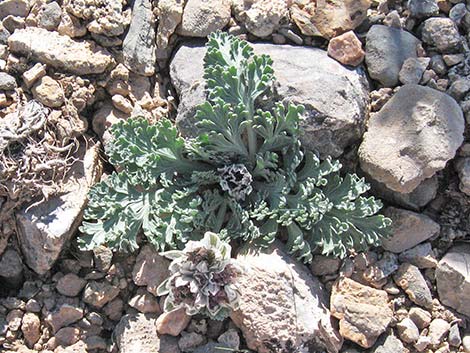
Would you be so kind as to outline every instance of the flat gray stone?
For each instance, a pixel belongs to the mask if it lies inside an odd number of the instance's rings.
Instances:
[[[382,241],[382,246],[385,250],[396,253],[400,253],[413,247],[439,233],[440,231],[440,226],[429,217],[425,215],[402,209],[390,207],[385,210],[384,214],[388,217],[392,219],[391,237]]]
[[[365,72],[360,67],[354,70],[348,69],[327,55],[327,52],[320,49],[285,45],[261,44],[251,44],[257,54],[269,54],[274,62],[273,66],[276,78],[274,94],[270,94],[268,105],[276,101],[289,102],[304,105],[306,109],[302,126],[304,133],[302,140],[307,149],[316,149],[323,158],[329,155],[336,157],[342,154],[345,148],[360,140],[365,127],[368,101],[368,86]],[[203,59],[206,49],[199,43],[184,44],[176,53],[170,65],[171,80],[180,98],[176,122],[183,134],[190,135],[198,134],[193,123],[196,106],[204,101],[205,97],[203,73]]]
[[[81,161],[74,164],[64,180],[64,193],[50,197],[47,201],[30,208],[26,207],[16,212],[16,219],[18,230],[18,236],[25,261],[31,269],[40,275],[46,274],[58,258],[65,245],[76,231],[82,220],[82,212],[86,205],[88,193],[91,187],[101,177],[101,163],[99,157],[99,145],[89,141],[89,147],[87,151],[83,145],[79,150],[77,158]]]
[[[449,250],[443,258],[439,262],[436,271],[436,282],[440,301],[445,305],[449,306],[461,313],[470,317],[470,244],[464,244],[455,246]]]
[[[146,76],[151,76],[155,73],[156,59],[155,26],[155,17],[152,11],[152,5],[150,0],[136,0],[133,5],[132,20],[127,34],[123,42],[123,52],[124,64],[132,71],[138,74]]]
[[[384,87],[395,87],[398,83],[399,77],[399,73],[405,60],[409,58],[417,58],[416,48],[420,41],[410,33],[403,30],[382,25],[373,25],[367,34],[366,41],[366,54],[365,59],[369,74],[373,79],[379,81]]]

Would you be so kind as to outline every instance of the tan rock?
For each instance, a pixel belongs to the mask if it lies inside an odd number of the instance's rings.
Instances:
[[[48,76],[43,76],[38,82],[32,89],[32,91],[34,98],[46,106],[53,108],[56,108],[62,106],[65,100],[64,93],[61,87],[57,81]]]
[[[223,29],[229,22],[231,15],[230,0],[187,0],[184,10],[180,27],[179,28],[179,34],[183,36],[198,37],[205,37],[214,31]]]
[[[316,2],[316,6],[315,14],[313,18],[313,23],[323,37],[329,39],[356,28],[366,19],[368,10],[371,4],[370,0],[320,0]]]
[[[130,299],[129,306],[133,307],[142,313],[161,313],[160,307],[156,298],[152,295],[146,292],[137,295]]]
[[[8,39],[8,45],[11,53],[23,55],[55,68],[80,75],[94,74],[103,73],[110,66],[114,63],[113,57],[104,49],[88,41],[77,42],[66,36],[40,28],[30,27],[24,29],[16,30]]]
[[[0,21],[9,15],[21,17],[25,18],[28,14],[30,9],[30,4],[28,0],[4,0],[0,2]]]
[[[63,11],[62,14],[61,21],[59,25],[57,30],[59,34],[68,36],[72,38],[81,37],[87,35],[87,30],[85,26],[80,23],[79,19],[70,14],[66,11]]]
[[[46,65],[44,65],[40,63],[36,63],[32,68],[27,71],[24,72],[22,76],[24,82],[29,89],[38,79],[39,79],[46,75]]]
[[[33,348],[34,344],[37,343],[41,335],[41,325],[39,317],[33,313],[26,313],[23,317],[21,329],[26,343],[29,348]]]
[[[249,348],[260,353],[267,353],[272,352],[269,343],[274,337],[279,350],[294,351],[312,343],[318,349],[322,348],[332,352],[338,352],[342,344],[342,339],[332,325],[324,289],[316,277],[312,276],[307,269],[282,250],[283,245],[277,242],[269,248],[262,251],[255,247],[243,249],[236,258],[246,270],[237,280],[237,284],[240,295],[240,306],[238,310],[232,312],[230,316],[236,326],[241,330]]]
[[[127,118],[126,114],[116,109],[110,103],[106,103],[94,112],[92,123],[93,131],[100,137],[105,149],[112,137],[110,133],[110,127],[119,121],[126,120]]]
[[[423,329],[429,326],[430,323],[432,318],[431,314],[427,311],[421,308],[417,307],[414,307],[410,309],[409,313],[409,317],[416,325],[419,329]]]
[[[114,107],[119,110],[126,114],[130,114],[132,112],[133,108],[133,107],[130,101],[121,95],[117,94],[112,97],[112,102]]]
[[[393,313],[389,306],[387,293],[383,290],[379,290],[366,286],[360,284],[348,278],[339,278],[332,288],[330,308],[332,315],[340,320],[339,326],[341,335],[365,348],[370,348],[381,334],[386,330],[393,317]]]
[[[169,277],[168,267],[170,263],[167,259],[158,254],[154,247],[150,245],[145,245],[141,250],[136,260],[132,273],[134,283],[138,286],[146,286],[148,291],[157,296],[157,289],[160,284]]]
[[[292,19],[299,28],[302,34],[309,36],[321,36],[321,34],[314,24],[315,4],[314,2],[310,2],[303,7],[297,4],[293,4],[290,8],[290,15]]]
[[[353,31],[349,31],[330,40],[328,47],[328,55],[345,65],[356,66],[360,65],[364,61],[365,53],[362,48],[362,44]]]
[[[158,2],[159,20],[159,25],[158,23],[156,42],[157,48],[162,50],[167,48],[170,36],[173,34],[176,28],[180,23],[182,19],[184,2],[183,0],[161,0]]]
[[[275,30],[279,28],[279,24],[282,18],[286,17],[288,13],[287,1],[283,0],[257,0],[246,12],[246,17],[245,24],[248,31],[258,37],[266,37],[272,34]]]
[[[59,346],[58,348],[54,350],[54,353],[88,353],[87,346],[83,341],[78,341],[78,342],[70,346],[66,347]]]
[[[51,327],[53,333],[57,332],[60,328],[65,327],[79,320],[83,317],[83,309],[72,305],[64,304],[56,311],[47,315],[45,320]]]
[[[170,312],[166,312],[159,316],[156,322],[156,328],[157,332],[161,335],[165,335],[178,336],[187,326],[191,320],[191,316],[187,315],[184,308],[180,308]]]
[[[119,288],[105,281],[102,282],[92,281],[86,285],[83,295],[83,300],[84,302],[97,308],[101,308],[107,303],[111,301],[118,296],[120,291]]]

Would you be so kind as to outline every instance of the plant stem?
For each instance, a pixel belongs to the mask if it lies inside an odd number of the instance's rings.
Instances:
[[[248,119],[250,123],[247,127],[248,147],[249,155],[251,162],[252,160],[253,165],[255,165],[255,157],[257,150],[257,144],[255,131],[254,131],[252,126],[253,122],[254,114],[254,102],[250,102],[250,104],[248,104]]]

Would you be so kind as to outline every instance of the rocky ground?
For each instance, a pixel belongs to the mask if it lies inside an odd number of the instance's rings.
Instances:
[[[56,0],[0,0],[0,211],[0,351],[63,353],[95,352],[204,353],[253,350],[261,353],[342,352],[400,353],[405,352],[470,352],[470,145],[466,126],[470,121],[470,3],[462,0],[251,0]],[[272,55],[277,80],[271,99],[302,104],[306,107],[303,142],[323,155],[341,159],[346,170],[357,172],[372,184],[372,193],[385,201],[385,213],[394,221],[392,237],[381,247],[340,260],[316,255],[310,268],[296,263],[276,244],[262,254],[250,253],[239,259],[253,269],[240,280],[241,308],[222,323],[181,313],[163,314],[155,290],[166,277],[168,263],[146,244],[135,255],[115,254],[103,247],[91,252],[78,251],[75,240],[89,187],[111,170],[103,157],[112,123],[139,114],[153,120],[170,115],[184,134],[195,134],[193,118],[196,105],[204,99],[202,68],[204,38],[218,28],[251,41],[256,52]]]

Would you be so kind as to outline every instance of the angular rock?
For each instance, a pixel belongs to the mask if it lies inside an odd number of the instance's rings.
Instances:
[[[439,233],[440,231],[440,226],[426,215],[392,207],[388,207],[384,212],[388,217],[392,219],[391,237],[382,241],[382,247],[386,250],[396,253],[400,253],[413,247]]]
[[[2,285],[8,288],[17,288],[21,286],[23,278],[23,264],[21,258],[17,252],[12,249],[7,249],[0,258],[0,277]]]
[[[308,149],[315,149],[324,157],[329,155],[336,157],[342,154],[344,149],[360,139],[364,126],[364,119],[367,114],[368,94],[368,87],[365,74],[360,69],[349,70],[328,56],[326,52],[320,49],[291,46],[287,45],[251,44],[257,54],[269,54],[274,62],[273,66],[277,80],[276,85],[276,94],[272,95],[272,100],[281,100],[285,103],[290,102],[304,105],[306,109],[305,116],[301,123],[305,133],[302,137],[304,145]],[[205,48],[199,45],[189,44],[181,47],[176,54],[171,63],[170,70],[171,80],[180,98],[180,104],[178,108],[177,124],[181,131],[186,135],[196,134],[194,115],[196,106],[205,100],[203,73],[203,59],[205,52]],[[192,62],[191,66],[187,66],[187,62]]]
[[[374,349],[373,348],[372,353],[403,353],[408,352],[405,348],[403,344],[399,339],[392,335],[388,335],[383,342]]]
[[[96,74],[102,73],[115,62],[112,56],[104,49],[96,45],[92,42],[83,41],[79,42],[73,40],[67,36],[63,36],[55,32],[51,32],[41,28],[29,27],[25,29],[16,30],[8,39],[9,50],[13,53],[22,55],[61,70],[79,75]]]
[[[276,243],[267,249],[261,250],[247,247],[236,257],[247,270],[237,281],[240,293],[240,306],[238,310],[231,313],[231,318],[237,327],[241,330],[249,348],[261,353],[268,353],[272,351],[269,347],[269,342],[276,345],[280,351],[289,347],[293,350],[302,346],[314,347],[318,349],[326,349],[330,352],[338,352],[342,343],[342,339],[333,327],[331,323],[324,291],[319,281],[308,272],[303,266],[296,262],[281,249],[282,245]]]
[[[313,260],[310,266],[310,268],[314,276],[321,276],[336,273],[341,265],[341,260],[337,258],[334,258],[321,255],[315,255]]]
[[[45,321],[51,326],[53,333],[57,332],[60,328],[65,327],[83,318],[83,309],[72,305],[64,304],[56,311],[47,315]]]
[[[30,4],[29,0],[4,0],[0,2],[0,20],[1,20],[10,15],[13,16],[23,17],[27,17],[30,9]]]
[[[378,81],[385,87],[393,87],[397,85],[399,77],[399,73],[406,59],[411,58],[417,58],[416,48],[420,41],[410,33],[403,30],[389,27],[382,25],[373,25],[367,34],[366,43],[366,51],[365,58],[369,74],[374,79]]]
[[[112,104],[106,102],[99,108],[95,112],[93,116],[92,123],[93,130],[100,138],[102,142],[105,150],[109,143],[112,138],[110,131],[110,127],[116,123],[120,121],[125,120],[129,117],[124,114],[124,113],[114,108]]]
[[[18,86],[14,77],[4,72],[0,72],[0,90],[13,90]]]
[[[272,34],[275,30],[279,28],[279,24],[282,18],[286,17],[288,13],[288,9],[286,1],[282,0],[259,0],[254,2],[251,6],[245,13],[245,25],[248,31],[258,37],[266,37]]]
[[[365,53],[362,48],[362,44],[353,31],[349,31],[330,40],[328,47],[328,55],[345,65],[356,66],[360,65],[364,59]]]
[[[27,71],[24,72],[22,76],[23,80],[23,81],[28,88],[30,88],[37,80],[46,75],[46,65],[44,65],[40,63],[36,63],[32,68]]]
[[[87,196],[90,189],[99,179],[101,175],[101,161],[99,155],[99,144],[93,144],[90,139],[87,150],[83,144],[77,154],[78,162],[72,166],[63,183],[63,194],[51,197],[43,203],[36,206],[22,209],[16,212],[16,219],[18,231],[18,237],[21,244],[23,255],[28,266],[40,275],[45,274],[52,266],[59,256],[65,244],[69,241],[81,222],[81,215],[87,201]]]
[[[419,337],[419,332],[418,328],[414,322],[409,318],[405,318],[396,325],[401,340],[407,343],[412,343],[417,341]]]
[[[161,0],[158,2],[159,18],[159,23],[157,29],[156,45],[159,50],[164,50],[167,48],[170,37],[174,32],[177,27],[180,23],[182,19],[183,12],[184,2],[183,0]]]
[[[428,44],[434,46],[442,53],[454,53],[459,51],[462,47],[462,39],[454,22],[448,18],[442,18],[435,17],[425,20],[422,35],[423,41]]]
[[[72,38],[81,37],[85,36],[87,34],[87,30],[85,26],[81,23],[79,19],[68,13],[68,12],[64,11],[61,17],[61,21],[57,29],[58,33],[62,35],[66,35]]]
[[[38,17],[39,17],[39,27],[44,28],[50,31],[56,30],[61,21],[61,15],[62,11],[60,5],[55,1],[46,4],[42,7]]]
[[[451,326],[448,322],[442,319],[438,318],[436,319],[435,319],[430,323],[429,328],[428,337],[430,337],[432,346],[437,346],[442,342],[449,331]]]
[[[410,11],[411,15],[417,18],[423,18],[428,17],[439,14],[439,8],[436,0],[408,0],[408,8]]]
[[[460,346],[462,342],[461,338],[458,324],[453,324],[449,330],[448,341],[451,346],[458,347]]]
[[[80,333],[81,333],[80,329],[73,327],[65,327],[56,332],[55,336],[54,337],[59,345],[66,346],[70,346],[76,343],[80,338]]]
[[[179,29],[179,34],[183,36],[198,37],[205,37],[214,31],[223,29],[227,25],[231,15],[230,0],[188,0],[185,5],[180,28]]]
[[[440,261],[436,270],[436,283],[440,301],[444,304],[453,308],[464,315],[470,316],[470,244],[464,244],[452,247]]]
[[[432,248],[431,243],[427,242],[422,244],[421,244],[414,247],[399,254],[399,260],[402,262],[407,262],[421,269],[430,268],[435,268],[437,265],[437,261],[434,255]]]
[[[359,156],[361,168],[374,179],[385,184],[389,188],[397,192],[406,193],[412,192],[422,181],[432,176],[438,171],[444,168],[448,160],[452,159],[463,141],[464,120],[462,111],[453,98],[439,91],[426,87],[414,85],[405,85],[388,101],[382,109],[369,120],[368,129],[359,150]]]
[[[56,287],[57,291],[63,295],[73,297],[77,296],[79,294],[86,284],[85,280],[72,273],[69,273],[60,278],[58,282]]]
[[[371,3],[369,0],[331,0],[327,1],[318,2],[313,20],[314,25],[322,35],[325,38],[330,39],[350,30],[353,30],[361,24],[367,17],[367,12]]]
[[[154,76],[156,63],[155,30],[155,18],[152,9],[152,5],[150,0],[136,0],[133,5],[132,20],[128,31],[123,43],[123,52],[124,64],[132,71],[138,74],[146,76]]]
[[[432,318],[431,314],[423,309],[418,307],[412,307],[409,311],[409,317],[416,325],[419,329],[423,329],[429,326],[430,322],[431,322]]]
[[[160,255],[158,253],[152,245],[145,245],[141,250],[136,260],[132,273],[134,283],[138,286],[146,286],[148,291],[156,296],[157,294],[156,290],[161,283],[168,278],[170,274],[168,270],[168,267],[170,263],[167,259]]]
[[[65,96],[63,91],[61,87],[57,81],[48,76],[43,76],[31,90],[35,99],[41,103],[48,107],[55,108],[62,106],[65,100]]]
[[[166,335],[159,336],[155,334],[156,316],[151,314],[136,314],[134,315],[127,315],[122,318],[114,331],[114,336],[121,353],[139,353],[143,352],[148,353],[168,353],[172,352],[179,353],[179,350],[174,338]],[[168,350],[169,346],[173,348],[173,350]]]
[[[86,286],[83,295],[83,301],[97,308],[101,308],[107,303],[111,301],[119,295],[119,288],[108,283],[104,282],[90,281]]]
[[[435,174],[433,177],[426,179],[422,182],[411,192],[406,194],[397,192],[390,189],[384,184],[372,179],[367,180],[371,185],[371,189],[373,194],[380,198],[402,207],[418,211],[425,206],[436,197],[439,186],[439,182],[437,177]]]
[[[340,320],[340,333],[343,337],[356,343],[365,348],[370,348],[381,334],[385,331],[392,319],[393,315],[392,311],[389,306],[387,292],[366,286],[344,277],[337,280],[332,289],[331,300],[330,306],[332,315]]]
[[[139,294],[130,299],[129,303],[129,307],[130,306],[136,309],[140,312],[145,314],[150,313],[161,313],[160,307],[156,298],[150,294],[145,292],[146,293],[140,294]]]
[[[422,306],[428,309],[431,309],[433,305],[431,292],[423,276],[420,271],[417,267],[407,263],[403,263],[400,267],[398,271],[394,276],[395,283],[403,289],[410,299],[412,301],[418,305]]]
[[[111,249],[105,246],[101,245],[102,246],[98,246],[93,249],[93,254],[94,264],[97,270],[103,272],[107,272],[111,266],[112,265],[113,253]]]
[[[467,158],[462,158],[457,161],[456,166],[456,170],[459,176],[460,181],[459,186],[460,190],[464,193],[470,196],[470,158],[466,157]]]
[[[170,312],[166,312],[159,316],[156,322],[156,328],[157,332],[161,335],[165,335],[178,336],[188,325],[191,320],[191,316],[187,315],[184,308],[180,308]]]
[[[41,335],[40,327],[41,325],[38,315],[31,313],[27,313],[23,316],[21,330],[26,343],[29,348],[33,348],[34,344],[37,343]]]
[[[399,73],[399,79],[401,83],[406,84],[419,84],[422,78],[424,73],[429,65],[431,58],[409,58],[404,61],[402,68]]]

